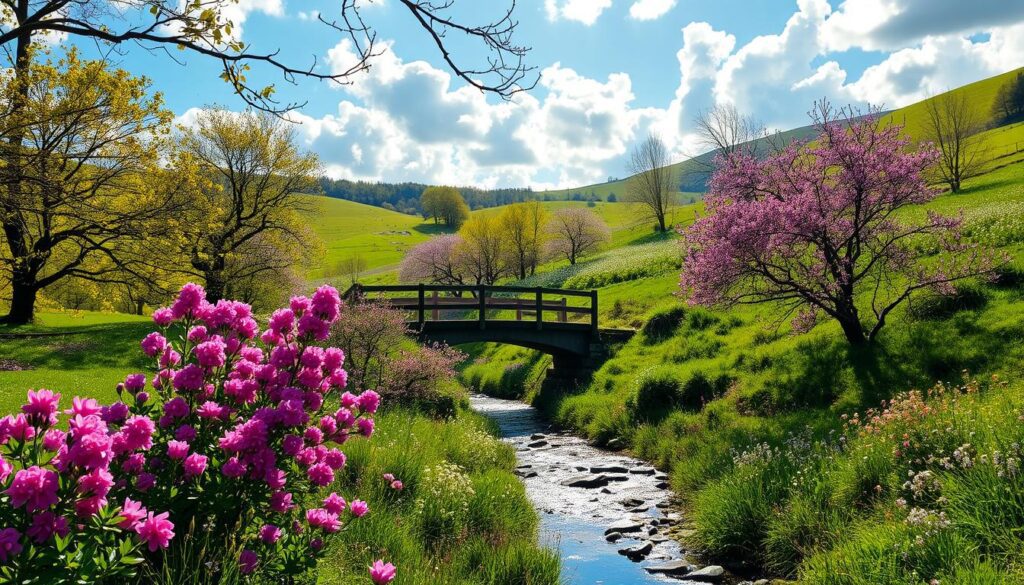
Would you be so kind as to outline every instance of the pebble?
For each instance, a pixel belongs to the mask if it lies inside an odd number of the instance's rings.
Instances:
[[[619,554],[621,554],[632,560],[637,561],[641,560],[649,554],[653,548],[653,543],[648,541],[644,542],[644,543],[634,546],[618,550]]]
[[[628,519],[624,519],[611,524],[605,531],[605,535],[615,532],[623,533],[638,532],[643,529],[643,524],[634,520]]]
[[[720,566],[712,565],[687,573],[684,577],[685,579],[708,582],[716,582],[722,579],[725,570]]]
[[[683,560],[676,560],[662,564],[645,567],[645,570],[650,573],[672,575],[683,575],[692,571],[693,567],[687,562]]]

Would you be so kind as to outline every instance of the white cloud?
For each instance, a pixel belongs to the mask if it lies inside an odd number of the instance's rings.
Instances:
[[[305,143],[320,155],[330,176],[372,180],[409,181],[485,186],[571,187],[604,180],[608,175],[623,176],[626,157],[637,140],[651,130],[661,134],[678,158],[698,152],[692,122],[698,111],[717,104],[732,104],[774,128],[785,129],[809,123],[805,113],[813,101],[826,95],[837,102],[895,107],[1024,64],[1024,24],[1011,22],[984,27],[987,35],[974,38],[971,27],[959,32],[945,32],[940,18],[927,27],[903,27],[908,37],[856,78],[844,70],[840,45],[869,50],[905,13],[885,12],[890,0],[847,0],[834,12],[827,0],[798,0],[796,9],[782,29],[738,45],[736,37],[705,22],[694,22],[682,27],[678,84],[673,100],[659,107],[635,108],[632,79],[621,71],[596,80],[558,62],[543,69],[537,90],[502,103],[454,81],[450,73],[423,61],[404,61],[394,51],[392,42],[383,42],[384,53],[374,60],[372,68],[339,88],[337,111],[319,118],[296,114]],[[545,0],[550,17],[592,24],[613,0]],[[347,70],[357,59],[347,39],[328,51],[327,66],[334,72]],[[673,1],[635,0],[632,7],[655,12]],[[857,25],[850,19],[868,15],[888,14],[888,20]],[[274,0],[249,5],[273,11]],[[866,34],[838,37],[860,26]],[[917,8],[919,0],[908,0],[906,7]]]
[[[854,47],[869,50],[892,50],[901,49],[930,36],[968,34],[1008,25],[1024,20],[1024,2],[1015,0],[844,0],[821,29],[823,42],[830,50],[841,51]]]
[[[588,26],[593,25],[601,14],[612,5],[612,0],[545,0],[545,11],[549,20],[553,21],[562,19],[576,21]]]
[[[659,18],[670,11],[675,5],[677,0],[637,0],[630,6],[630,17],[636,20],[653,20]]]

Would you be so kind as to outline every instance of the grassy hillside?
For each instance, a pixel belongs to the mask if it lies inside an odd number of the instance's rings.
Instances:
[[[1024,124],[1019,123],[985,131],[978,137],[989,151],[988,157],[999,159],[1024,151]],[[966,94],[970,102],[978,108],[980,117],[988,121],[990,117],[992,103],[999,88],[1022,70],[1018,69],[951,90],[949,93]],[[694,196],[699,197],[707,177],[707,169],[713,155],[705,153],[691,159],[673,164],[672,169],[691,192],[680,194],[682,201],[687,202]],[[926,104],[927,99],[884,114],[883,119],[902,124],[910,135],[916,137],[922,136],[927,122]],[[615,181],[564,189],[543,191],[538,195],[565,198],[575,193],[586,195],[594,194],[604,200],[613,192],[620,201],[626,192],[627,177]],[[782,132],[778,138],[783,143],[810,138],[813,134],[813,126],[806,126]]]
[[[377,207],[329,197],[309,195],[313,210],[309,214],[310,227],[324,240],[326,251],[322,269],[311,275],[318,278],[329,274],[336,265],[343,260],[357,254],[364,258],[369,270],[397,264],[408,249],[428,239],[431,235],[439,232],[440,228],[417,217]]]
[[[971,442],[971,456],[987,461],[1018,457],[1020,427],[1024,326],[1024,173],[1024,163],[1010,164],[968,182],[960,195],[945,194],[912,214],[965,212],[965,233],[976,242],[1006,251],[1013,260],[996,282],[969,282],[954,298],[923,296],[899,310],[874,349],[849,348],[836,325],[826,321],[805,335],[792,335],[786,318],[769,305],[718,312],[686,307],[675,297],[679,271],[630,245],[610,250],[594,264],[606,263],[623,278],[600,287],[603,325],[637,327],[642,331],[605,363],[588,386],[577,393],[535,394],[549,358],[515,348],[481,345],[463,374],[467,380],[494,393],[529,396],[558,422],[601,442],[619,438],[640,455],[671,471],[673,485],[686,496],[694,533],[689,544],[723,561],[748,561],[811,583],[920,583],[936,577],[943,583],[1018,583],[1024,578],[1018,559],[1024,543],[1015,533],[1024,522],[1024,504],[1016,476],[990,466],[946,469],[928,464]],[[904,395],[895,402],[909,420],[888,423],[881,441],[862,425],[844,425],[841,415],[862,412],[911,389],[929,389],[937,380],[947,383],[922,403],[918,395]],[[916,501],[904,481],[929,469],[950,507],[923,497]],[[909,554],[902,563],[888,563],[893,547]],[[899,455],[904,441],[916,449],[917,459]],[[985,382],[960,385],[965,373]],[[907,520],[910,507],[922,510]]]

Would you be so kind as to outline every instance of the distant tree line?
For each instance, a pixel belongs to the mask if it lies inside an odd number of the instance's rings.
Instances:
[[[413,215],[423,214],[420,198],[422,194],[429,186],[425,184],[408,182],[398,183],[355,181],[322,177],[319,182],[319,186],[323,193],[328,196],[385,208]],[[537,199],[537,195],[531,188],[515,188],[481,189],[470,187],[460,187],[459,190],[467,205],[472,209],[489,208]]]

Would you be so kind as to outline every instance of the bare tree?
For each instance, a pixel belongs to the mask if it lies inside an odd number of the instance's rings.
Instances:
[[[677,187],[667,147],[658,135],[650,134],[646,139],[635,147],[628,165],[628,170],[632,176],[627,180],[626,191],[626,201],[635,204],[641,211],[644,217],[655,221],[660,231],[665,232],[670,227],[668,216],[677,203]]]
[[[610,232],[607,225],[592,211],[582,208],[566,208],[556,212],[548,226],[551,254],[563,256],[574,266],[581,257],[596,251],[610,239]]]
[[[342,274],[349,276],[352,286],[356,285],[367,268],[367,260],[360,254],[356,253],[343,260],[340,265]]]
[[[924,137],[935,144],[941,154],[934,170],[945,184],[955,193],[959,192],[963,181],[980,173],[985,163],[985,151],[980,141],[974,136],[983,129],[983,121],[969,100],[965,92],[948,92],[925,101],[926,116]]]
[[[290,62],[276,49],[260,49],[237,38],[237,26],[228,16],[239,0],[7,0],[3,0],[5,27],[0,32],[0,46],[10,52],[12,43],[17,77],[30,60],[30,51],[34,38],[43,35],[66,35],[70,42],[92,41],[111,46],[117,51],[126,51],[131,44],[152,53],[163,52],[176,61],[170,50],[180,50],[217,61],[223,70],[221,76],[244,101],[255,108],[280,113],[303,106],[299,103],[276,102],[274,85],[260,86],[250,69],[258,65],[278,72],[288,84],[302,78],[346,83],[353,75],[368,68],[372,59],[381,53],[373,27],[364,20],[360,8],[363,0],[342,0],[336,16],[319,15],[319,23],[350,40],[356,58],[341,72],[319,67],[314,55],[306,65]],[[507,97],[537,83],[524,59],[529,49],[512,41],[518,23],[513,16],[516,0],[511,0],[494,19],[483,24],[468,24],[453,13],[456,0],[397,0],[418,27],[423,30],[455,74],[471,86]],[[452,46],[459,46],[460,54],[483,55],[475,62],[464,62],[453,54]]]
[[[735,153],[744,152],[756,156],[758,147],[757,139],[764,137],[766,133],[764,127],[752,117],[742,114],[732,104],[723,104],[700,112],[694,120],[694,123],[702,145],[707,151],[714,152],[720,160],[729,160]]]

